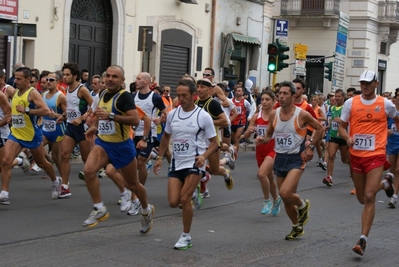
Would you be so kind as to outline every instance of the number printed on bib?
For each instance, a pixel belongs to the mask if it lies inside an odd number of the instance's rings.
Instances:
[[[338,130],[339,124],[338,122],[333,121],[332,124],[332,130]]]
[[[99,120],[98,125],[98,130],[99,134],[104,135],[111,135],[116,133],[115,124],[115,122],[114,121],[104,120]]]
[[[81,113],[80,115],[80,111],[77,111],[73,109],[69,110],[67,110],[67,120],[70,122],[79,117],[80,117]]]
[[[355,134],[354,137],[354,142],[353,149],[356,150],[362,150],[371,151],[375,150],[375,135],[373,134]]]
[[[183,155],[192,155],[194,151],[194,146],[195,148],[193,141],[192,141],[189,139],[174,139],[173,142],[173,152],[178,155],[180,156]]]
[[[241,114],[241,106],[236,106],[236,108],[237,114]]]
[[[289,149],[293,149],[294,147],[294,137],[293,133],[276,133],[275,136],[275,144],[276,148]]]
[[[392,132],[397,132],[396,124],[394,122],[391,126],[391,129],[394,131]]]
[[[257,135],[261,136],[265,136],[267,131],[267,125],[257,125],[256,127],[256,131]]]
[[[52,120],[43,120],[43,131],[48,132],[55,132],[56,130],[56,121]]]
[[[22,128],[26,127],[26,124],[24,114],[16,114],[12,115],[12,126],[15,128]]]

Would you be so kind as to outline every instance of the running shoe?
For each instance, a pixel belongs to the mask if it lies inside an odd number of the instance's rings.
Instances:
[[[155,212],[155,210],[154,206],[149,204],[150,212],[147,214],[141,214],[141,222],[140,233],[144,234],[148,233],[151,229],[153,224],[153,216]]]
[[[233,179],[230,171],[226,169],[227,175],[228,173],[228,178],[226,178],[224,179],[225,183],[227,189],[229,190],[233,189],[234,185],[234,181]]]
[[[193,210],[197,210],[201,208],[202,204],[202,199],[200,193],[200,185],[198,185],[194,192],[192,199]]]
[[[190,236],[186,236],[182,234],[177,243],[174,245],[174,249],[181,250],[185,250],[192,247],[191,237]]]
[[[208,188],[202,193],[201,194],[202,199],[206,198],[210,198],[210,193]]]
[[[230,145],[229,150],[231,156],[234,157],[235,151],[235,149],[233,145]]]
[[[106,172],[104,168],[98,173],[98,178],[104,179],[109,177],[108,176],[107,177]]]
[[[32,171],[39,172],[41,171],[41,168],[34,162],[33,161],[30,165],[30,168]]]
[[[80,171],[78,175],[78,178],[81,180],[85,181],[85,175],[83,171]]]
[[[153,167],[154,165],[154,162],[151,160],[149,160],[146,164],[146,169],[148,174]]]
[[[331,186],[333,185],[332,177],[330,176],[328,176],[322,180],[323,184],[325,184],[325,185],[330,187]]]
[[[325,171],[327,170],[327,163],[325,162],[321,159],[320,158],[317,162],[317,166],[321,168]]]
[[[124,194],[121,194],[120,197],[121,201],[120,206],[120,210],[123,212],[128,211],[130,208],[132,204],[131,199],[131,192],[130,190],[126,190],[128,191]]]
[[[200,193],[203,194],[207,189],[207,184],[210,179],[211,179],[211,176],[209,172],[207,171],[206,171],[204,176],[201,178],[200,185]]]
[[[292,230],[287,236],[286,234],[285,240],[291,241],[296,240],[297,237],[300,236],[304,235],[304,231],[302,226],[294,226],[293,225]]]
[[[355,195],[356,195],[356,190],[354,187],[350,192],[350,194]]]
[[[8,205],[10,204],[9,197],[5,197],[3,193],[1,191],[0,196],[0,204],[3,205]]]
[[[267,214],[271,213],[272,205],[273,207],[273,202],[269,199],[265,200],[264,199],[263,209],[262,207],[261,214]]]
[[[89,228],[96,226],[98,223],[99,222],[103,221],[109,218],[109,214],[105,205],[104,207],[103,205],[102,209],[98,210],[97,208],[94,208],[92,212],[90,214],[88,218],[88,219],[83,222],[82,226]]]
[[[30,168],[30,164],[28,160],[24,155],[22,152],[18,157],[22,159],[23,162],[22,163],[20,166],[24,173],[25,173],[29,172]]]
[[[59,198],[63,198],[69,196],[71,196],[71,193],[69,188],[65,188],[63,185],[61,189],[61,195],[60,193]]]
[[[303,226],[308,222],[309,216],[310,201],[307,199],[305,199],[305,207],[301,209],[298,209],[298,224],[301,226]]]
[[[383,177],[389,184],[389,188],[385,189],[385,194],[386,192],[387,197],[391,198],[392,197],[394,192],[393,183],[394,175],[392,173],[388,172],[384,174],[383,173]]]
[[[140,212],[141,204],[140,202],[137,198],[137,201],[131,201],[131,205],[128,211],[127,210],[127,215],[133,216],[138,214],[139,210]]]
[[[360,238],[356,245],[352,248],[353,251],[358,254],[362,256],[363,256],[364,252],[366,248],[366,240],[362,238]]]
[[[391,197],[390,202],[389,200],[388,206],[391,208],[395,208],[397,203],[397,197]]]
[[[278,196],[277,200],[273,201],[272,214],[273,216],[277,216],[278,215],[280,211],[280,207],[282,200],[280,196]]]
[[[224,155],[228,162],[227,163],[228,167],[232,170],[236,169],[235,168],[235,162],[231,155],[227,153],[224,154]]]
[[[57,199],[59,198],[61,194],[62,182],[62,178],[60,177],[56,177],[56,181],[58,181],[58,184],[56,185],[52,185],[52,199]]]

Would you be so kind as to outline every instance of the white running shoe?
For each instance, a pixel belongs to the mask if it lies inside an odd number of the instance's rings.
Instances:
[[[130,190],[129,191],[128,189],[126,194],[121,194],[120,199],[121,199],[120,206],[120,210],[123,212],[128,211],[130,208],[132,204],[131,199],[131,194],[132,194]]]
[[[34,162],[33,162],[30,168],[32,171],[39,172],[41,171],[41,168]]]
[[[127,214],[132,216],[137,215],[140,210],[141,206],[141,204],[139,200],[137,198],[137,201],[131,201],[131,205],[128,211],[127,210]]]
[[[185,250],[192,247],[192,243],[191,238],[190,236],[186,236],[182,234],[178,241],[174,246],[174,249],[181,250]]]
[[[90,228],[96,226],[98,223],[99,222],[103,221],[109,218],[109,214],[106,207],[107,206],[103,206],[101,210],[99,210],[95,208],[93,210],[90,214],[88,218],[88,219],[83,222],[82,226]]]
[[[58,181],[58,184],[56,185],[52,185],[52,199],[57,199],[59,198],[61,194],[62,184],[62,178],[60,177],[56,177],[56,181]]]

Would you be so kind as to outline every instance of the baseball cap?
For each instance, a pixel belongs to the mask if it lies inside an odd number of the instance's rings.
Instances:
[[[378,75],[373,71],[366,70],[368,71],[364,71],[361,75],[359,79],[359,82],[363,81],[370,82],[376,80],[374,81],[378,81]]]

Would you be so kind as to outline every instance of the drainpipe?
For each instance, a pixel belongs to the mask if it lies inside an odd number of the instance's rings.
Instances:
[[[216,21],[216,0],[212,0],[211,23],[211,30],[210,53],[210,67],[213,68],[214,50],[215,33]]]

